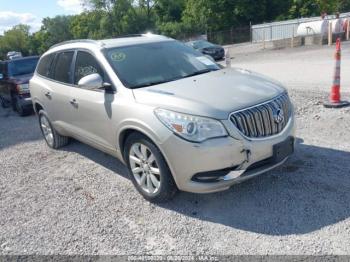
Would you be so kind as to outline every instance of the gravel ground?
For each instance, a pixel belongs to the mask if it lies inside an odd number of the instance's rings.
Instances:
[[[59,151],[49,149],[41,137],[36,116],[21,118],[8,110],[0,109],[0,254],[167,254],[188,255],[202,254],[221,255],[243,254],[256,255],[290,254],[301,255],[350,254],[350,109],[331,110],[323,108],[321,104],[330,87],[333,67],[332,56],[333,48],[301,48],[293,50],[267,51],[246,54],[240,53],[234,54],[233,65],[252,69],[276,78],[286,84],[297,109],[298,141],[295,155],[281,168],[217,194],[201,195],[181,193],[171,203],[156,205],[144,201],[133,187],[122,164],[113,158],[79,142],[74,142]],[[345,90],[350,91],[349,75],[344,78]],[[345,61],[343,71],[349,73],[350,63]],[[345,59],[350,60],[350,53],[345,51]],[[345,97],[350,97],[350,93],[345,91]]]

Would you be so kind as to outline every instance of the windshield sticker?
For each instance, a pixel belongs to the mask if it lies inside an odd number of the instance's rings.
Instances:
[[[113,61],[115,61],[120,62],[125,60],[126,56],[126,54],[122,52],[115,52],[110,55],[112,56],[110,56]]]
[[[215,62],[214,62],[208,58],[204,56],[200,56],[202,57],[196,57],[198,61],[199,61],[204,64],[208,66],[215,65]]]

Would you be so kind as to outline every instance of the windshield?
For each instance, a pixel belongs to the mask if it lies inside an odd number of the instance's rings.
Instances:
[[[207,57],[182,43],[175,41],[169,41],[167,42],[161,42],[144,44],[122,47],[107,49],[105,55],[120,79],[127,88],[137,88],[159,84],[176,80],[221,69],[218,65]]]
[[[35,70],[39,58],[32,58],[30,59],[24,59],[14,60],[8,63],[8,68],[9,76],[16,76],[28,74],[33,74]]]
[[[195,49],[200,49],[214,46],[214,45],[206,41],[195,41],[197,42],[193,42],[192,45]]]

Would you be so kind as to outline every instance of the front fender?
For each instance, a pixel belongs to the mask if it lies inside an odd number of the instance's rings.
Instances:
[[[123,148],[123,144],[125,136],[129,131],[135,131],[145,135],[147,137],[161,150],[161,146],[173,133],[167,128],[154,116],[151,121],[142,121],[138,119],[126,119],[116,128],[117,132],[117,146],[118,150],[122,152]]]

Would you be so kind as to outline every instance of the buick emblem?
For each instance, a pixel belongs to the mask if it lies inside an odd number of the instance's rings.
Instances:
[[[273,113],[274,121],[278,124],[279,124],[283,122],[285,117],[284,118],[284,113],[282,109],[280,108],[278,108],[274,110],[274,115]]]

